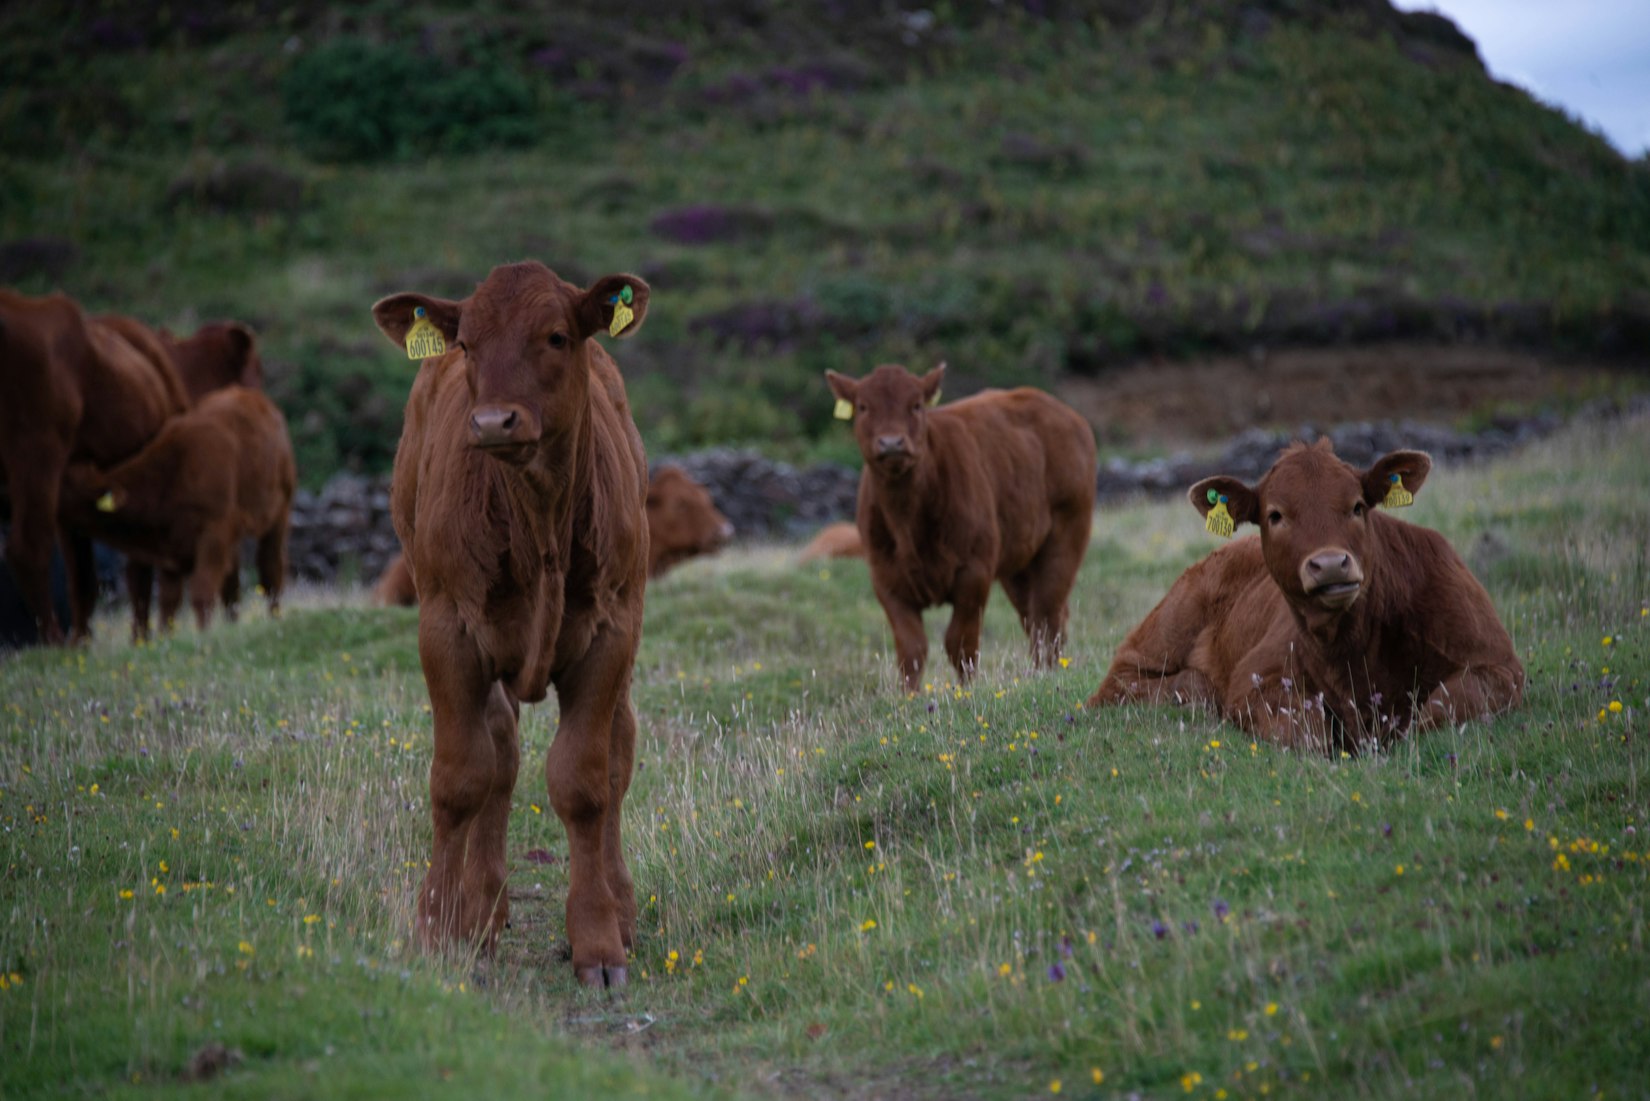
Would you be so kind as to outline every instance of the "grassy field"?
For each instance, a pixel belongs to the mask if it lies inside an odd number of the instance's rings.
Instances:
[[[656,452],[749,441],[781,456],[852,458],[819,381],[822,370],[949,360],[952,391],[1092,375],[1133,360],[1385,338],[1442,342],[1505,339],[1522,348],[1642,358],[1650,250],[1650,168],[1451,49],[1370,26],[1328,0],[1266,5],[1258,22],[1230,3],[1049,5],[936,4],[922,28],[882,4],[779,4],[758,19],[747,4],[561,3],[163,4],[155,0],[49,0],[0,11],[0,64],[12,79],[0,102],[0,280],[38,293],[59,285],[90,304],[178,327],[233,315],[260,329],[273,393],[291,421],[302,479],[314,486],[341,467],[387,470],[410,373],[369,322],[370,303],[396,289],[462,296],[498,262],[534,256],[577,281],[634,269],[654,283],[653,311],[624,360],[639,423]]]
[[[629,990],[617,999],[576,990],[562,952],[565,836],[545,802],[541,769],[555,706],[524,712],[525,761],[511,824],[513,925],[494,964],[422,958],[409,949],[410,896],[427,856],[429,722],[409,611],[368,609],[360,592],[311,592],[278,622],[255,611],[238,624],[133,649],[112,613],[88,650],[23,652],[0,663],[0,1041],[5,1096],[149,1096],[179,1088],[197,1052],[216,1043],[239,1054],[213,1093],[242,1098],[395,1096],[1254,1097],[1646,1097],[1642,1036],[1650,999],[1646,943],[1650,642],[1650,423],[1581,426],[1489,468],[1437,471],[1409,516],[1446,532],[1487,582],[1530,674],[1527,706],[1492,723],[1436,733],[1377,756],[1330,760],[1279,753],[1206,716],[1163,709],[1080,711],[1120,637],[1210,541],[1184,503],[1102,509],[1076,595],[1068,668],[1033,674],[1002,594],[992,601],[981,677],[964,690],[937,671],[920,695],[896,692],[886,630],[860,562],[798,568],[785,548],[743,549],[687,566],[651,588],[636,693],[643,738],[625,828],[644,917]]]

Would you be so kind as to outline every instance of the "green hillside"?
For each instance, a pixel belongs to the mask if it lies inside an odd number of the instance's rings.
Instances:
[[[1650,334],[1650,165],[1624,160],[1603,139],[1485,74],[1469,43],[1440,18],[1398,14],[1381,2],[955,3],[909,12],[860,0],[829,4],[477,4],[107,3],[9,4],[0,16],[0,280],[36,292],[60,286],[90,304],[174,326],[234,315],[263,333],[271,388],[290,417],[306,482],[345,466],[382,470],[392,454],[411,368],[371,327],[368,305],[396,288],[462,295],[496,262],[533,255],[574,280],[634,269],[656,286],[648,327],[621,355],[644,434],[655,452],[742,440],[784,455],[844,454],[818,373],[890,360],[950,360],[955,390],[1100,372],[1138,357],[1370,339],[1493,340],[1564,353],[1643,357]]]

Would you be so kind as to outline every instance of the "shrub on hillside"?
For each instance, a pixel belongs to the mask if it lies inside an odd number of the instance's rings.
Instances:
[[[320,156],[349,160],[379,160],[435,151],[448,152],[524,144],[536,136],[534,93],[520,75],[503,67],[466,67],[419,53],[414,49],[345,38],[325,44],[299,57],[283,78],[282,93],[286,117],[304,144]]]

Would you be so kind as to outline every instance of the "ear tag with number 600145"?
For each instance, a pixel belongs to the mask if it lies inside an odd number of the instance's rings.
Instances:
[[[409,359],[419,360],[444,354],[446,350],[445,338],[429,318],[424,307],[415,307],[415,322],[407,332],[405,345]]]

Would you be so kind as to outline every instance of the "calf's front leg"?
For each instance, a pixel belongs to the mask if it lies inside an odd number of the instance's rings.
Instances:
[[[1524,679],[1522,670],[1516,666],[1486,665],[1461,670],[1447,678],[1432,691],[1418,711],[1415,722],[1417,731],[1490,717],[1515,707],[1521,701]]]
[[[970,575],[959,581],[953,603],[953,613],[946,632],[944,641],[947,655],[957,674],[959,683],[967,683],[978,670],[981,629],[985,607],[989,596],[991,577]]]
[[[434,750],[430,773],[431,812],[433,835],[430,864],[417,898],[414,926],[420,945],[431,951],[452,944],[479,943],[484,951],[493,948],[497,928],[486,920],[492,914],[491,899],[466,899],[466,861],[476,824],[499,784],[496,743],[500,729],[493,698],[495,689],[482,658],[450,601],[439,599],[420,607],[419,649],[434,722]],[[487,873],[478,873],[470,882],[484,888],[492,881]],[[482,848],[494,841],[484,828]]]
[[[880,586],[875,586],[875,593],[883,608],[894,636],[897,668],[906,691],[913,692],[920,690],[922,672],[926,662],[927,638],[922,619],[922,609],[913,605],[902,597]]]
[[[566,925],[576,979],[587,986],[620,987],[628,982],[624,924],[628,920],[633,928],[636,909],[627,870],[623,868],[618,819],[633,757],[634,725],[615,721],[621,703],[628,709],[628,686],[636,643],[611,627],[600,631],[584,657],[555,678],[561,712],[557,730],[546,760],[546,781],[551,804],[567,830],[569,841],[569,887],[566,908]]]

